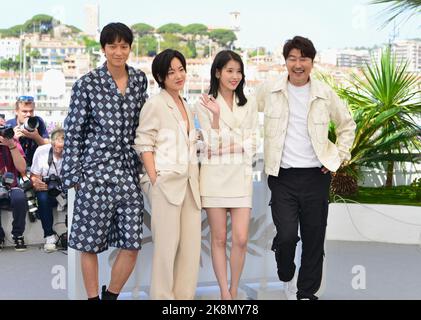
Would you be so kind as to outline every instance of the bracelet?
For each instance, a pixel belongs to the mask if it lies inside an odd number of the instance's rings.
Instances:
[[[12,150],[17,148],[17,146],[15,144],[13,147],[9,147],[9,150]]]

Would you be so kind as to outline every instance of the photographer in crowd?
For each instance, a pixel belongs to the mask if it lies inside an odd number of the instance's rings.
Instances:
[[[38,212],[43,228],[45,240],[44,250],[48,252],[56,250],[57,237],[53,229],[53,208],[58,205],[60,208],[64,208],[65,202],[65,198],[62,194],[60,175],[63,157],[64,137],[64,129],[58,128],[51,133],[51,144],[40,146],[35,152],[31,169],[31,180],[36,191],[36,195],[38,203]]]
[[[35,105],[34,98],[31,96],[21,96],[17,98],[15,111],[16,117],[7,121],[7,125],[14,127],[15,136],[19,141],[25,154],[27,167],[31,167],[34,154],[38,146],[44,145],[49,143],[47,130],[44,122],[42,118],[34,115]]]
[[[26,164],[23,151],[21,146],[17,140],[13,138],[14,134],[13,129],[9,126],[5,126],[5,122],[4,118],[0,117],[0,171],[1,175],[0,192],[0,209],[11,209],[13,214],[12,233],[16,251],[26,251],[26,246],[24,240],[23,233],[25,229],[25,222],[26,214],[28,210],[26,197],[22,189],[17,187],[17,178],[20,174],[24,174],[26,170]],[[0,218],[0,250],[4,245],[5,234],[1,224]]]

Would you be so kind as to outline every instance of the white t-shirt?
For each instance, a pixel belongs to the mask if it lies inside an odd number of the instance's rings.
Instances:
[[[49,153],[51,148],[51,144],[47,144],[45,145],[39,146],[36,150],[34,154],[33,161],[31,168],[31,173],[38,175],[44,176],[48,176],[52,174],[59,176],[61,171],[62,164],[63,158],[57,159],[53,154],[53,162],[49,169],[48,163]]]
[[[288,82],[289,117],[289,119],[282,156],[281,161],[281,168],[304,168],[321,167],[322,165],[315,154],[308,131],[308,117],[310,97],[310,83],[299,87],[295,86]]]

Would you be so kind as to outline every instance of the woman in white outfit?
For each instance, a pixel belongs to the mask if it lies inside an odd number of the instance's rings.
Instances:
[[[249,223],[252,205],[252,159],[255,153],[258,119],[256,103],[252,100],[245,97],[243,89],[245,83],[244,66],[240,56],[233,51],[225,50],[217,54],[211,67],[211,81],[209,95],[202,96],[201,105],[197,106],[197,113],[207,149],[206,156],[201,160],[200,179],[200,189],[202,205],[206,210],[211,232],[211,241],[212,261],[216,277],[220,287],[221,299],[228,300],[236,298],[241,273],[243,269],[247,247]],[[226,249],[227,233],[227,215],[229,211],[231,219],[232,243],[230,258],[230,286],[228,286]]]

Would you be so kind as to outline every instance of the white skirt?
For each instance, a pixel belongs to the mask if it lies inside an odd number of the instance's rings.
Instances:
[[[202,207],[205,208],[252,208],[252,198],[251,196],[239,197],[215,197],[203,196],[201,197]]]

